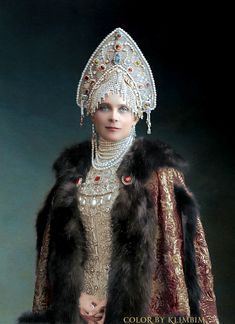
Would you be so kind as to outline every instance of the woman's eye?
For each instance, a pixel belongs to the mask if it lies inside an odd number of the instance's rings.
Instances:
[[[101,106],[100,105],[99,110],[104,111],[108,111],[109,109],[109,107],[107,106]]]
[[[128,112],[129,110],[130,109],[126,106],[122,106],[118,109],[122,112]]]

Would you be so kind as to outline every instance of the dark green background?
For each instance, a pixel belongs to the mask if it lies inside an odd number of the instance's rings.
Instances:
[[[122,27],[134,38],[152,67],[158,91],[158,107],[152,114],[153,126],[151,138],[158,138],[169,143],[189,161],[191,167],[186,176],[187,185],[195,194],[200,204],[202,218],[212,261],[218,307],[221,323],[232,323],[234,319],[232,294],[234,289],[234,281],[232,277],[233,263],[234,227],[232,223],[234,207],[234,161],[232,137],[234,125],[226,99],[228,92],[228,82],[224,73],[229,67],[229,52],[227,46],[229,22],[227,9],[218,5],[205,7],[198,2],[189,2],[188,7],[166,2],[164,8],[159,1],[155,1],[156,8],[148,1],[137,2],[111,1],[70,1],[0,0],[0,170],[1,187],[0,204],[1,208],[0,231],[0,268],[1,272],[0,287],[0,324],[13,323],[18,314],[31,308],[34,284],[35,254],[35,236],[34,227],[36,213],[54,180],[51,168],[53,161],[64,147],[90,137],[90,125],[87,121],[82,129],[79,125],[80,112],[75,103],[76,88],[83,68],[93,51],[103,38],[116,27]],[[146,126],[143,120],[137,127],[138,135],[145,135]]]

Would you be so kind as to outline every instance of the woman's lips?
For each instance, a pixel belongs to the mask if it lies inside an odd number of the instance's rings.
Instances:
[[[107,127],[105,128],[111,131],[117,131],[121,128],[113,127]]]

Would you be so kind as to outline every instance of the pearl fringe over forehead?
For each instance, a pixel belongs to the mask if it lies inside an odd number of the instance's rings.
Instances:
[[[125,104],[129,107],[134,114],[138,115],[138,111],[136,99],[136,96],[131,87],[126,83],[122,73],[119,72],[114,70],[112,74],[110,75],[108,80],[104,83],[101,83],[99,87],[93,91],[92,91],[91,95],[90,104],[92,108],[93,106],[95,111],[98,108],[99,104],[105,99],[106,95],[112,94],[116,94],[120,96]]]
[[[77,91],[77,103],[81,110],[81,115],[83,118],[85,109],[87,115],[92,114],[96,111],[99,103],[110,93],[120,95],[129,107],[142,120],[144,111],[147,115],[148,133],[150,133],[151,124],[150,119],[151,110],[155,109],[157,96],[156,91],[155,84],[150,67],[148,63],[134,40],[121,28],[117,28],[108,35],[99,45],[90,58],[82,74]]]

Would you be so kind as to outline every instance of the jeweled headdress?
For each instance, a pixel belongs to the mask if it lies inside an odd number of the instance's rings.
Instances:
[[[116,28],[99,45],[90,58],[82,74],[81,79],[78,85],[77,94],[77,103],[81,110],[81,122],[83,119],[85,109],[87,114],[92,114],[97,110],[98,106],[105,98],[109,93],[115,94],[119,94],[130,108],[135,115],[142,119],[144,111],[147,115],[148,134],[151,134],[151,125],[150,116],[151,112],[156,106],[156,100],[157,96],[154,79],[149,65],[136,43],[122,28]]]

